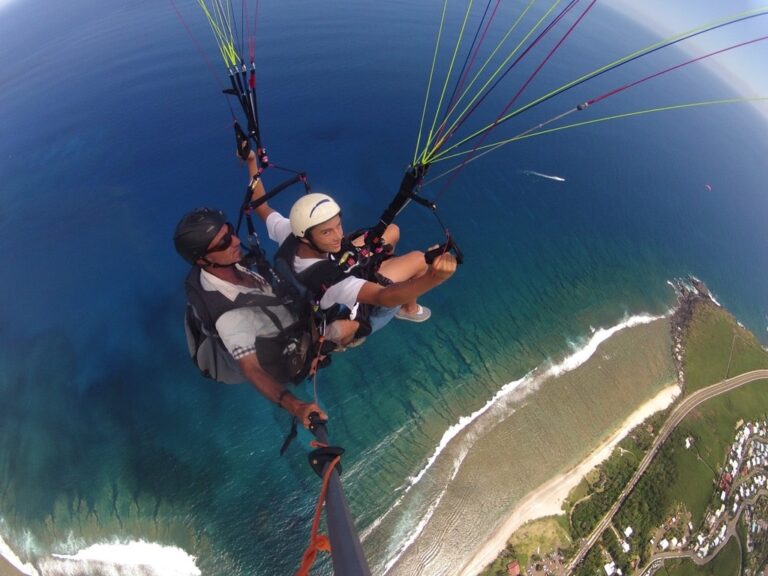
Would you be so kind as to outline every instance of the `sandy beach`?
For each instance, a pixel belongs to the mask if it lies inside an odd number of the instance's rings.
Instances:
[[[486,566],[493,561],[504,548],[511,535],[521,526],[531,520],[563,513],[562,506],[570,491],[575,488],[587,473],[610,456],[614,448],[632,429],[653,414],[668,407],[680,393],[680,389],[676,384],[663,389],[653,398],[641,406],[624,421],[621,426],[590,453],[588,457],[576,466],[548,481],[522,499],[512,511],[501,527],[496,531],[464,566],[460,576],[475,576]]]
[[[25,576],[29,574],[36,574],[36,571],[29,565],[25,565],[13,552],[0,537],[0,576]],[[19,568],[25,567],[24,572]]]

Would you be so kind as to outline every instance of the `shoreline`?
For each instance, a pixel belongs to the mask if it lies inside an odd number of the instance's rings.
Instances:
[[[40,576],[46,574],[89,574],[94,572],[114,574],[133,573],[137,568],[151,570],[152,574],[184,576],[200,576],[201,572],[196,563],[196,558],[180,548],[142,540],[132,540],[126,543],[95,543],[73,555],[52,553],[38,559],[37,566],[22,561],[0,536],[0,576]]]
[[[549,516],[563,514],[562,506],[569,493],[579,484],[586,474],[609,457],[617,444],[634,428],[655,413],[665,409],[680,395],[680,387],[675,384],[664,388],[658,394],[635,410],[607,439],[602,442],[580,463],[566,472],[561,473],[538,487],[517,503],[501,526],[488,538],[484,544],[464,565],[459,573],[462,576],[475,576],[489,564],[494,561],[504,549],[509,539],[515,531],[527,522]]]
[[[0,576],[29,576],[38,574],[36,570],[29,564],[25,564],[17,557],[15,553],[0,536]]]

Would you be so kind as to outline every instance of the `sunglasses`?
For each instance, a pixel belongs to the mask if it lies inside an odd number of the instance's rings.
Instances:
[[[231,223],[227,222],[226,224],[227,228],[227,232],[221,239],[218,244],[213,247],[208,249],[206,253],[218,252],[226,250],[231,246],[233,240],[234,234],[234,228]]]

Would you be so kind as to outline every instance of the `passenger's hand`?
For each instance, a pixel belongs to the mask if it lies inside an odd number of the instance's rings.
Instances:
[[[313,412],[318,414],[321,420],[325,421],[329,420],[327,415],[316,403],[313,402],[309,403],[302,403],[298,411],[295,415],[301,420],[305,428],[309,428],[310,422],[309,417]]]
[[[248,137],[242,129],[238,122],[234,122],[234,127],[236,142],[236,154],[241,160],[246,161],[253,152],[250,146],[250,143]]]
[[[448,251],[436,257],[429,267],[432,274],[436,276],[442,281],[446,280],[453,275],[457,268],[457,261],[454,255]]]

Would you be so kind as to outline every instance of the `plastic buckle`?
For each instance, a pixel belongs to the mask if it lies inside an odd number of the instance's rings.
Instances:
[[[318,448],[309,453],[308,457],[309,463],[318,476],[322,478],[325,467],[333,461],[336,457],[340,457],[345,451],[343,448],[334,446],[329,446]],[[335,468],[341,476],[342,470],[340,462],[335,467]]]

